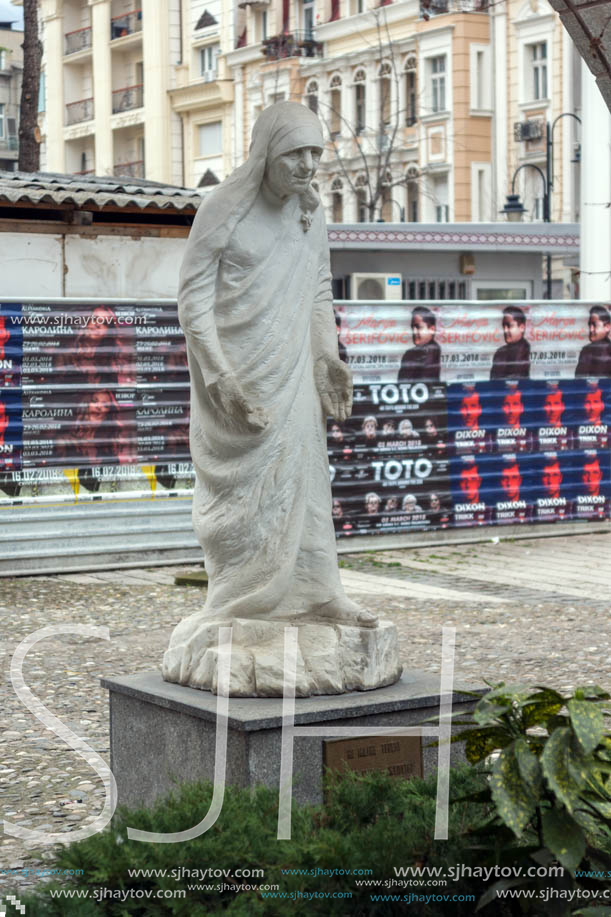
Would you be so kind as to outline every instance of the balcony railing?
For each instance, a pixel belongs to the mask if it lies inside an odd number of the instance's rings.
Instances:
[[[92,47],[92,30],[90,26],[69,32],[65,34],[65,54],[67,55]]]
[[[114,165],[113,172],[114,176],[121,177],[144,178],[144,159],[131,162],[119,163]]]
[[[113,114],[143,107],[143,83],[130,86],[112,91],[112,112]]]
[[[466,12],[487,12],[489,7],[489,0],[420,0],[420,15],[426,19],[437,15],[451,12],[455,13]]]
[[[111,29],[111,41],[142,30],[142,10],[138,9],[112,18],[110,23]]]
[[[94,102],[93,98],[89,98],[66,104],[66,125],[69,126],[78,123],[92,120],[94,116]]]
[[[263,40],[262,45],[263,54],[270,60],[276,60],[294,57],[322,57],[323,45],[315,40],[314,31],[295,31],[291,33],[282,33],[273,37]]]
[[[0,139],[0,150],[14,151],[18,150],[19,145],[17,136],[9,136],[9,137]]]

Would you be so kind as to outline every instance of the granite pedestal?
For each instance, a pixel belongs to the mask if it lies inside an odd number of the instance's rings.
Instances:
[[[110,695],[111,768],[116,778],[119,804],[132,807],[149,805],[172,790],[178,783],[206,778],[212,780],[214,775],[217,697],[208,692],[165,682],[159,673],[142,673],[134,675],[101,680]],[[315,726],[319,729],[337,726],[364,727],[405,727],[417,725],[439,713],[439,677],[411,671],[391,686],[372,691],[296,699],[294,726]],[[262,784],[278,789],[280,774],[282,722],[282,698],[229,698],[226,783],[247,788]],[[293,798],[300,803],[320,803],[322,799],[323,760],[325,736],[294,737],[294,773]],[[422,740],[424,775],[434,771],[437,764],[437,749],[430,746],[434,739],[425,736]],[[471,710],[474,700],[464,689],[453,691],[453,711]],[[462,760],[462,745],[452,746],[452,761]]]

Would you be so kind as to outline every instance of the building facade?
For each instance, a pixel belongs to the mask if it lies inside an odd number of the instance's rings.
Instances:
[[[253,122],[264,107],[283,98],[303,102],[319,114],[327,141],[317,180],[330,222],[487,222],[500,220],[508,193],[519,193],[528,220],[574,221],[579,215],[579,148],[580,72],[578,53],[547,0],[510,0],[498,5],[485,0],[269,0],[117,0],[42,0],[45,58],[45,167],[51,170],[139,176],[205,190],[214,186],[246,158]]]
[[[20,101],[23,66],[23,53],[22,49],[23,31],[12,30],[10,22],[0,22],[0,170],[12,171],[17,168],[19,151],[18,134]]]
[[[44,112],[41,118],[44,141],[42,167],[50,171],[143,178],[178,184],[182,182],[182,143],[180,118],[172,109],[169,92],[173,86],[181,56],[181,0],[42,0],[40,10],[44,55]]]

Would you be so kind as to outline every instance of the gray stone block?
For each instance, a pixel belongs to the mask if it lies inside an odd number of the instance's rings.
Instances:
[[[180,783],[214,777],[217,697],[208,692],[165,682],[157,672],[101,680],[110,695],[111,767],[117,782],[118,804],[133,807],[151,804]],[[295,726],[315,726],[320,729],[337,726],[364,727],[406,727],[418,725],[439,713],[439,678],[423,673],[409,672],[393,685],[371,691],[295,699]],[[229,698],[226,783],[244,788],[262,784],[279,788],[282,724],[282,698]],[[322,796],[323,758],[325,736],[294,737],[294,777],[293,798],[300,803],[321,803]],[[429,746],[434,739],[422,738],[424,775],[436,770],[437,749]],[[453,706],[454,711],[471,709],[474,699],[464,692],[472,689],[454,689]],[[462,745],[452,747],[452,761],[462,759]]]

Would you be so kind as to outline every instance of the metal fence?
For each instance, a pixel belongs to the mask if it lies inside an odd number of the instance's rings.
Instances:
[[[132,86],[120,88],[112,91],[112,110],[113,114],[129,110],[141,108],[143,105],[143,84],[141,83]]]
[[[75,30],[65,34],[65,54],[68,55],[92,47],[92,30],[90,26]]]
[[[111,41],[142,30],[142,10],[138,9],[112,18],[110,29],[111,33],[110,35]]]
[[[88,98],[81,100],[66,104],[66,126],[78,123],[92,120],[94,116],[94,98]]]

